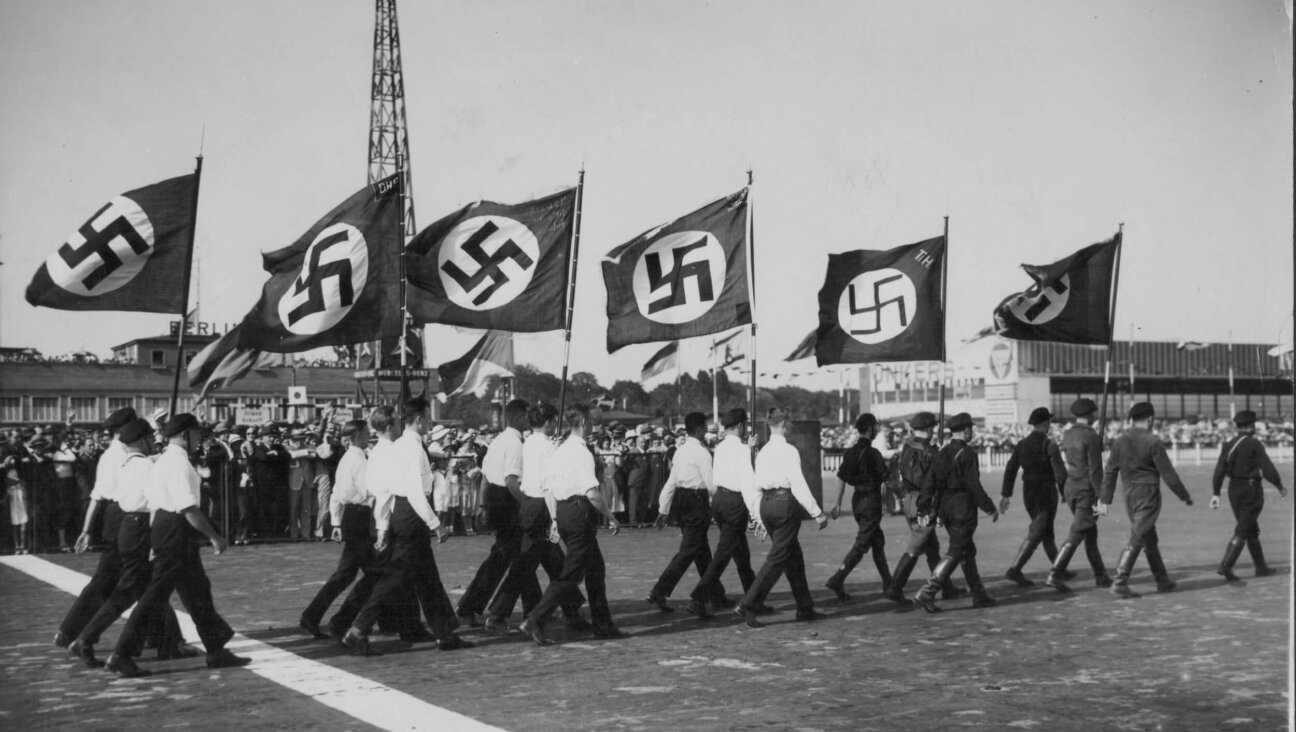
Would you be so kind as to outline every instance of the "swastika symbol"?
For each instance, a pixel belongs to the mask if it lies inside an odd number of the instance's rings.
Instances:
[[[673,266],[668,274],[663,274],[660,252],[652,252],[644,256],[650,291],[656,291],[664,286],[669,286],[664,296],[650,302],[648,306],[648,313],[652,314],[687,303],[687,295],[684,285],[685,281],[691,278],[696,280],[699,298],[704,301],[714,301],[713,285],[710,274],[710,263],[707,259],[684,264],[683,260],[690,252],[707,246],[707,239],[704,235],[700,240],[690,244],[672,249]]]
[[[339,231],[317,241],[311,249],[307,265],[293,285],[293,296],[300,296],[304,291],[308,293],[307,299],[288,312],[287,325],[292,326],[306,316],[322,312],[327,308],[323,288],[324,281],[330,278],[337,278],[338,294],[338,307],[350,307],[354,302],[354,291],[352,285],[352,267],[349,259],[334,260],[326,264],[320,265],[320,258],[329,248],[339,243],[345,243],[349,240],[348,231]]]
[[[457,282],[466,293],[470,293],[483,283],[489,280],[490,284],[472,297],[472,304],[479,306],[486,302],[502,287],[510,282],[509,275],[500,268],[504,262],[513,261],[524,270],[528,270],[536,263],[512,238],[508,238],[491,254],[486,254],[483,244],[500,229],[493,221],[488,220],[459,247],[478,265],[477,271],[470,276],[451,259],[442,263],[442,270]]]
[[[94,229],[93,222],[112,205],[106,203],[89,221],[81,226],[78,232],[86,241],[83,245],[75,249],[65,242],[59,249],[58,254],[70,269],[76,270],[92,255],[98,255],[101,263],[82,278],[81,282],[87,291],[91,291],[124,264],[121,259],[111,246],[112,241],[119,237],[126,241],[134,253],[141,254],[147,252],[150,246],[125,217],[119,215],[101,230]]]
[[[918,302],[914,283],[908,275],[893,267],[860,273],[842,290],[838,304],[838,321],[841,328],[855,340],[871,345],[889,340],[901,334],[910,326],[917,315]]]
[[[1038,281],[1030,288],[1010,302],[1008,309],[1018,318],[1028,324],[1037,325],[1046,323],[1056,318],[1066,307],[1071,291],[1069,275],[1064,275],[1050,286],[1041,288]]]

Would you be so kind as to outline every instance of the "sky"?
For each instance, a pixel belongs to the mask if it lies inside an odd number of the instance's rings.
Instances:
[[[586,180],[571,366],[603,380],[634,379],[658,345],[630,346],[608,356],[600,256],[642,232],[741,188],[754,175],[756,302],[761,370],[776,366],[817,323],[817,299],[829,253],[899,246],[936,236],[949,215],[948,339],[951,345],[985,327],[997,302],[1030,284],[1018,264],[1051,262],[1126,227],[1115,333],[1142,339],[1291,343],[1293,300],[1292,55],[1290,7],[1281,2],[780,2],[773,0],[619,2],[406,0],[399,8],[416,216],[421,226],[474,200],[521,201]],[[49,355],[84,349],[106,355],[115,344],[165,331],[172,316],[35,309],[22,296],[37,267],[104,202],[118,193],[191,171],[201,144],[204,161],[197,228],[195,296],[203,321],[237,322],[255,302],[265,279],[258,252],[284,247],[366,180],[374,4],[358,0],[223,0],[219,2],[0,0],[0,346],[32,346]],[[519,337],[516,358],[556,373],[561,367],[562,332]],[[433,325],[427,337],[432,364],[458,357],[475,336]]]

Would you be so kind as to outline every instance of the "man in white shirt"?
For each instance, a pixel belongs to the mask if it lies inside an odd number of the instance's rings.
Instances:
[[[429,402],[421,397],[406,401],[399,418],[389,406],[376,408],[370,418],[370,426],[380,437],[370,454],[364,483],[375,500],[375,522],[379,536],[375,548],[381,554],[390,543],[391,551],[383,567],[383,575],[343,638],[343,644],[362,655],[378,655],[370,647],[368,633],[378,618],[382,606],[398,598],[403,584],[409,580],[440,650],[453,650],[473,646],[453,633],[458,624],[440,577],[431,545],[431,536],[440,524],[427,499],[430,492],[431,468],[421,440],[431,423]]]
[[[518,512],[523,496],[521,485],[523,462],[523,442],[521,432],[526,429],[529,405],[525,400],[513,399],[505,406],[504,415],[507,426],[491,442],[482,462],[482,470],[487,483],[481,507],[485,509],[489,528],[494,534],[494,540],[489,553],[458,603],[457,614],[467,624],[474,627],[482,624],[479,618],[510,566],[520,553],[523,533],[518,521]]]
[[[717,489],[713,476],[712,457],[701,441],[706,432],[707,416],[699,412],[692,412],[685,416],[686,437],[675,452],[671,469],[659,497],[658,514],[655,524],[659,529],[665,526],[672,511],[681,529],[680,546],[647,596],[647,601],[664,613],[674,610],[666,602],[690,564],[695,564],[699,577],[704,576],[713,557],[707,535],[710,524],[710,499]],[[702,618],[710,617],[705,608],[690,603],[689,610]],[[716,599],[723,599],[723,589],[719,588]]]
[[[798,537],[802,518],[797,507],[805,510],[822,531],[829,520],[816,502],[802,473],[799,451],[786,440],[790,413],[776,406],[766,413],[771,438],[757,455],[754,472],[757,490],[761,492],[760,517],[772,540],[772,545],[764,563],[736,611],[750,627],[759,628],[765,625],[756,618],[758,605],[763,603],[774,584],[785,571],[796,603],[798,621],[813,621],[826,617],[814,609],[805,573],[804,559]]]
[[[549,585],[540,601],[521,625],[520,630],[541,646],[553,644],[544,633],[548,616],[564,599],[576,593],[582,580],[585,584],[595,635],[601,638],[618,638],[624,635],[613,624],[606,593],[605,577],[606,567],[596,539],[601,517],[610,526],[613,536],[619,532],[619,525],[600,493],[594,458],[584,439],[591,425],[590,409],[582,404],[570,406],[564,415],[570,434],[549,460],[542,483],[550,513],[555,517],[553,525],[567,547],[566,558],[561,576]]]
[[[754,513],[752,507],[759,508],[759,495],[756,490],[750,450],[744,441],[748,419],[746,409],[733,408],[720,417],[726,434],[715,449],[712,471],[716,489],[711,507],[711,513],[720,531],[714,555],[693,591],[687,610],[700,618],[708,615],[706,602],[714,602],[719,607],[724,607],[724,591],[719,580],[732,558],[745,593],[749,590],[755,579],[746,533]],[[762,603],[753,607],[759,613],[771,610]]]
[[[251,659],[234,656],[224,647],[235,633],[215,610],[210,584],[200,559],[195,533],[199,533],[209,541],[218,555],[227,548],[227,541],[214,530],[200,508],[200,480],[190,461],[190,451],[201,444],[201,426],[192,414],[182,413],[168,420],[162,430],[169,443],[151,469],[147,491],[148,507],[153,513],[150,541],[154,559],[150,583],[134,609],[107,664],[108,670],[127,677],[146,676],[148,672],[136,666],[133,659],[138,656],[144,641],[143,630],[156,618],[173,591],[177,593],[196,626],[207,653],[206,666],[213,669],[246,665]]]
[[[363,419],[349,420],[341,431],[346,450],[337,466],[336,481],[330,493],[329,515],[333,518],[333,540],[344,545],[336,568],[301,615],[298,625],[318,639],[328,637],[319,626],[328,607],[354,580],[362,569],[369,578],[374,558],[374,551],[371,530],[373,500],[366,488],[365,479],[367,460],[363,449],[369,442],[368,425]]]

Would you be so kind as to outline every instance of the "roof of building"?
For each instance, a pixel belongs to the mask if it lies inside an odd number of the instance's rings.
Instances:
[[[173,368],[152,368],[148,365],[53,362],[13,362],[3,364],[3,373],[0,377],[0,394],[31,393],[41,394],[53,391],[67,395],[98,394],[170,394],[175,374]],[[215,391],[215,398],[247,396],[284,398],[293,382],[293,369],[285,365],[252,372],[226,389]],[[356,386],[353,369],[348,368],[297,367],[295,385],[305,386],[311,396],[348,396],[354,394]],[[192,393],[182,375],[181,393]]]

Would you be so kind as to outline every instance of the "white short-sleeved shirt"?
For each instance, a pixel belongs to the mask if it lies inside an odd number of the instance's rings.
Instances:
[[[365,480],[367,461],[364,451],[360,446],[352,444],[339,461],[335,475],[335,480],[330,497],[330,513],[335,522],[339,520],[345,505],[362,505],[371,504],[373,499],[366,489]]]
[[[583,438],[569,436],[554,452],[548,463],[548,468],[543,479],[544,490],[560,501],[579,496],[585,496],[589,490],[598,488],[599,482],[596,475],[594,458]]]
[[[695,437],[688,436],[676,451],[670,472],[659,498],[659,513],[668,515],[674,494],[677,489],[707,490],[709,494],[715,492],[716,484],[713,478],[712,455]]]
[[[514,475],[521,479],[523,475],[524,460],[523,453],[523,443],[521,434],[516,428],[508,427],[492,440],[483,459],[482,469],[489,483],[500,486],[505,486],[508,475]]]
[[[124,462],[126,455],[124,445],[114,437],[97,462],[95,484],[91,494],[91,500],[116,500],[117,472]]]
[[[541,432],[534,432],[523,442],[521,489],[526,496],[537,498],[544,498],[543,481],[550,461],[557,448],[549,437]]]
[[[756,487],[761,490],[780,488],[790,488],[793,495],[813,519],[822,513],[811,492],[802,472],[799,451],[781,435],[771,435],[770,439],[757,455],[754,468]]]
[[[124,461],[117,472],[119,478],[116,491],[117,501],[121,510],[129,513],[144,512],[149,510],[148,492],[147,488],[151,480],[154,461],[142,453],[126,453]]]
[[[420,437],[415,430],[408,429],[395,441],[380,439],[371,451],[365,473],[366,490],[375,497],[375,527],[382,532],[388,529],[395,498],[405,498],[416,513],[431,529],[435,530],[440,524],[427,500],[432,488],[432,471]]]
[[[151,511],[164,510],[176,513],[201,505],[200,478],[190,462],[187,450],[171,443],[157,459],[150,473],[147,490],[148,506]]]

